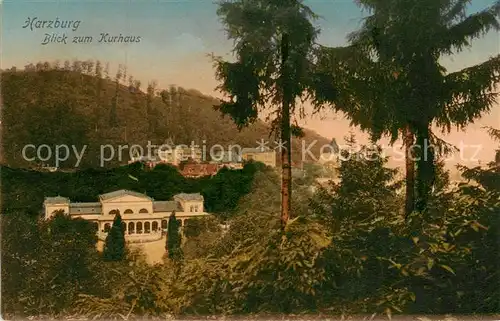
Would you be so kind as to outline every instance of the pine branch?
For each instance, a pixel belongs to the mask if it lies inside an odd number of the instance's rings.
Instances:
[[[469,47],[471,44],[471,40],[481,37],[492,30],[496,31],[500,30],[500,24],[498,20],[500,13],[500,1],[497,1],[494,5],[489,8],[475,14],[470,15],[462,21],[448,29],[445,29],[443,35],[436,37],[439,48],[451,54],[451,50],[454,49],[460,51],[465,47]],[[458,4],[456,8],[448,12],[447,19],[449,20],[454,19],[463,9],[463,1]]]

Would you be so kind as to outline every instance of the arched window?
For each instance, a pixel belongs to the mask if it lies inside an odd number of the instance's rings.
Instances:
[[[161,223],[161,228],[163,229],[167,229],[168,227],[168,221],[166,220],[162,220]]]
[[[122,224],[122,229],[124,232],[125,233],[127,226],[128,225],[124,222],[122,222],[121,226]]]
[[[104,230],[105,233],[108,233],[110,231],[111,227],[110,223],[105,223]]]
[[[190,206],[190,212],[194,212],[194,206]]]
[[[133,214],[133,211],[130,209],[128,209],[124,211],[124,214]]]
[[[158,223],[157,221],[153,221],[152,226],[152,231],[155,232],[158,230]]]
[[[143,208],[138,212],[142,214],[144,213],[148,213],[148,210],[144,208]]]
[[[145,222],[144,224],[144,228],[145,232],[144,230],[145,233],[149,233],[151,232],[150,227],[150,222]]]
[[[128,232],[129,234],[133,234],[135,231],[135,226],[134,222],[130,222],[128,225]]]
[[[97,222],[92,222],[92,225],[96,232],[97,230],[98,232],[99,226]]]
[[[114,215],[119,214],[119,211],[115,209],[116,210],[111,210],[109,213],[109,215]]]
[[[136,224],[136,228],[137,234],[142,234],[142,222],[137,222]]]

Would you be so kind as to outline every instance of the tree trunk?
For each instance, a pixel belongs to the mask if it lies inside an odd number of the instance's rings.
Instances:
[[[408,123],[404,131],[405,160],[406,176],[406,184],[405,207],[405,218],[407,219],[414,209],[415,201],[415,168],[413,148],[412,147],[414,143],[414,136],[410,127]]]
[[[291,203],[291,141],[290,118],[290,106],[291,100],[288,82],[290,81],[288,73],[287,63],[289,52],[289,42],[287,34],[283,34],[281,41],[281,65],[282,69],[281,73],[282,81],[282,100],[281,123],[281,140],[283,148],[281,148],[282,181],[281,192],[281,225],[283,231],[290,217]]]
[[[428,202],[435,177],[434,151],[430,143],[430,135],[429,124],[426,123],[419,126],[417,130],[417,143],[420,147],[420,154],[417,163],[416,196],[415,209],[421,213],[426,212]]]

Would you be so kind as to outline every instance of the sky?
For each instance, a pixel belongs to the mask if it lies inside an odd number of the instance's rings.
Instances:
[[[208,55],[212,53],[229,57],[232,43],[227,40],[223,27],[216,14],[217,5],[210,0],[180,0],[176,1],[158,0],[100,0],[51,0],[4,0],[2,4],[2,37],[1,68],[22,67],[30,63],[72,59],[86,60],[91,59],[109,63],[113,68],[121,64],[127,67],[128,74],[146,84],[151,80],[156,80],[162,89],[173,83],[186,88],[193,88],[210,95],[221,96],[214,90],[217,85],[211,60]],[[346,44],[346,36],[361,26],[363,17],[367,15],[351,0],[311,0],[304,2],[321,17],[316,23],[322,29],[318,42],[328,46],[338,46]],[[478,158],[486,162],[493,159],[496,145],[481,126],[492,126],[500,128],[500,108],[497,104],[490,114],[468,127],[466,132],[455,132],[440,136],[452,144],[469,146],[464,154],[468,161],[478,163],[472,157],[476,149],[473,145],[482,145]],[[478,63],[498,54],[500,41],[498,33],[492,32],[473,43],[473,47],[443,62],[450,72]],[[328,138],[334,137],[341,142],[350,130],[349,123],[342,114],[324,112],[319,115],[302,120],[301,124]],[[22,28],[33,18],[39,20],[80,21],[77,29],[52,29]],[[101,33],[119,36],[141,37],[139,43],[123,44],[98,42]],[[66,33],[68,40],[66,44],[51,43],[43,45],[45,34]],[[492,4],[495,0],[474,0],[469,9],[470,13],[476,12]],[[72,36],[93,36],[92,43],[72,43]],[[360,142],[366,142],[366,136],[359,134]]]

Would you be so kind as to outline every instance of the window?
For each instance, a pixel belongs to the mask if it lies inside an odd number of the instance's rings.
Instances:
[[[195,208],[194,212],[195,210],[195,212],[199,212],[199,205],[196,205]]]
[[[194,212],[194,206],[190,206],[190,212]]]
[[[133,211],[130,209],[128,209],[124,211],[124,214],[133,214]]]
[[[144,208],[140,210],[139,213],[143,214],[144,213],[148,213],[148,210]]]
[[[110,223],[105,223],[104,230],[105,233],[108,233],[110,231],[111,227]]]
[[[112,209],[109,213],[109,215],[114,215],[119,214],[119,211],[115,209],[113,211]]]
[[[144,232],[146,233],[150,233],[150,222],[145,222],[144,225]]]

